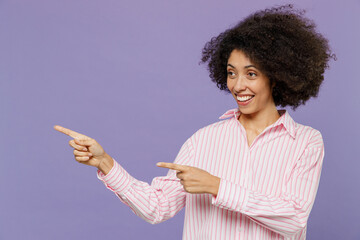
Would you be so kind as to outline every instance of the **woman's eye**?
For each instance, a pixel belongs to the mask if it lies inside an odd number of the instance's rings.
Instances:
[[[250,79],[255,79],[253,78],[257,77],[257,74],[253,72],[249,72],[248,75]]]
[[[228,76],[232,77],[236,75],[235,74],[234,72],[230,72],[229,70],[228,75]]]
[[[256,74],[256,73],[251,72],[250,71],[249,76],[254,77],[258,76]]]

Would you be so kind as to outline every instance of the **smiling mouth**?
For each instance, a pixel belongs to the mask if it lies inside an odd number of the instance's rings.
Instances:
[[[250,96],[251,95],[247,96],[242,96],[244,97],[237,96],[237,100],[240,102],[246,102],[250,100],[254,97],[254,95]]]

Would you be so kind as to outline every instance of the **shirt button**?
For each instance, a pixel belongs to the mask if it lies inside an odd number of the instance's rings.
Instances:
[[[238,227],[237,230],[239,232],[240,232],[244,229],[242,227]]]

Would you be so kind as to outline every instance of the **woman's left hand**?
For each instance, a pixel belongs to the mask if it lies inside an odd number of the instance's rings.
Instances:
[[[209,193],[215,196],[217,195],[220,183],[220,178],[213,175],[199,168],[183,165],[171,163],[158,162],[157,166],[174,170],[178,171],[176,175],[180,180],[180,182],[183,186],[185,191],[192,194]]]

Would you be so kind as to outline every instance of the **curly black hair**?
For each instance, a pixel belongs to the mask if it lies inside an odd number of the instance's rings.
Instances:
[[[305,10],[295,10],[292,4],[291,4],[255,12],[238,23],[235,27],[228,29],[216,37],[213,37],[205,46],[202,51],[202,58],[200,63],[208,63],[209,75],[212,81],[216,83],[218,88],[227,92],[230,92],[227,86],[227,61],[232,51],[236,49],[243,51],[246,56],[259,67],[262,72],[270,79],[270,86],[275,83],[272,94],[276,106],[291,106],[294,111],[299,105],[304,104],[311,97],[317,97],[320,86],[324,79],[324,70],[329,67],[328,62],[331,57],[336,61],[336,56],[331,51],[328,44],[328,40],[316,31],[314,22],[304,17]]]

